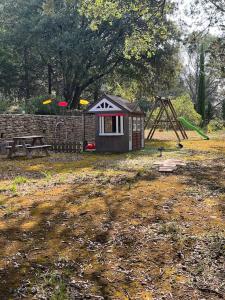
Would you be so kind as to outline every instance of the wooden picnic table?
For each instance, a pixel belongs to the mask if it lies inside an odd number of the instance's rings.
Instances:
[[[30,136],[23,136],[13,137],[11,143],[6,147],[9,151],[8,154],[8,158],[12,158],[15,153],[20,149],[23,149],[28,157],[30,157],[33,150],[42,150],[47,154],[45,155],[49,155],[48,149],[52,146],[44,143],[44,136],[38,135],[32,135]]]

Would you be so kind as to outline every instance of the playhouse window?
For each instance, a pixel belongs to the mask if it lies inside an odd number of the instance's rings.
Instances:
[[[140,132],[141,130],[141,119],[139,116],[137,119],[137,131]]]
[[[123,116],[100,116],[99,119],[99,126],[100,130],[99,131],[100,135],[109,135],[107,136],[114,135],[122,135],[124,134],[123,123]]]
[[[136,132],[140,132],[141,130],[141,118],[139,117],[133,117],[133,131]]]
[[[137,131],[137,118],[135,117],[133,117],[133,130],[134,132]]]

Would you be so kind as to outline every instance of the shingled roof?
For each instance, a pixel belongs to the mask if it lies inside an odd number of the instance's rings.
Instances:
[[[114,102],[118,104],[130,112],[141,112],[140,108],[138,104],[133,102],[133,103],[128,101],[128,100],[121,98],[122,97],[106,94],[105,95],[108,99],[113,101]]]
[[[91,113],[93,112],[93,108],[94,110],[96,106],[97,108],[99,103],[105,99],[106,99],[110,102],[115,105],[115,111],[117,106],[117,108],[120,108],[120,110],[124,110],[130,113],[143,114],[145,113],[140,109],[140,108],[138,104],[139,103],[131,102],[118,96],[116,96],[108,94],[104,94],[99,100],[90,104],[86,111],[86,112]],[[107,111],[107,108],[105,108],[105,111]],[[98,111],[98,108],[95,109]],[[100,110],[102,110],[101,108]],[[110,110],[112,110],[111,108]]]

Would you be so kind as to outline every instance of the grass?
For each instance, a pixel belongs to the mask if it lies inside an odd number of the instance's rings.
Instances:
[[[52,179],[52,175],[51,171],[43,171],[41,172],[47,181],[50,181]]]
[[[50,299],[53,300],[69,300],[69,299],[66,286],[62,279],[61,280],[60,274],[54,273],[54,272],[44,276],[43,281],[44,279],[44,284],[43,288],[44,290],[45,286],[51,287],[52,291],[53,291]]]
[[[13,182],[15,185],[19,185],[24,184],[28,182],[28,179],[26,177],[20,176],[19,176],[15,177],[15,179],[13,181]]]
[[[10,190],[13,194],[14,195],[18,194],[17,193],[17,184],[15,183],[13,183],[10,188]]]
[[[209,142],[196,139],[185,141],[183,150],[176,149],[176,142],[163,140],[147,143],[145,150],[133,153],[113,155],[83,154],[78,157],[68,154],[54,154],[47,158],[21,159],[12,161],[0,157],[0,280],[0,299],[36,298],[53,299],[164,299],[218,299],[224,292],[221,267],[224,262],[224,240],[225,236],[224,213],[224,198],[225,140],[214,137]],[[172,174],[160,174],[153,166],[154,161],[168,158],[177,158],[187,161],[187,166]],[[162,145],[167,149],[159,159],[157,148]]]

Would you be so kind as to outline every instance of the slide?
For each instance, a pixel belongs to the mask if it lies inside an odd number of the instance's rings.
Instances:
[[[209,137],[203,133],[203,131],[199,128],[195,126],[184,118],[185,117],[179,117],[178,120],[187,128],[195,131],[206,140],[209,140]]]

